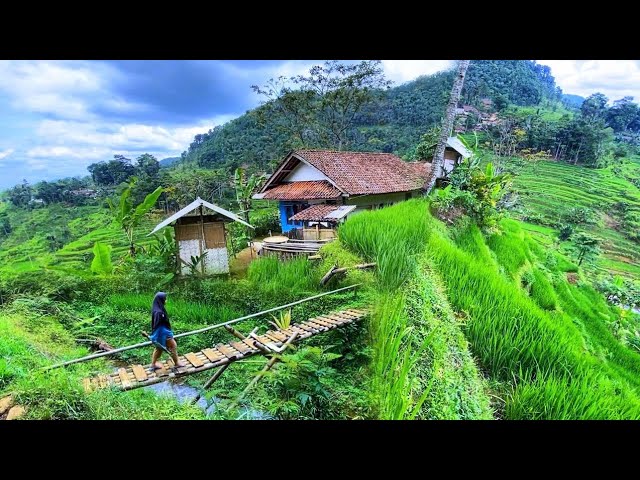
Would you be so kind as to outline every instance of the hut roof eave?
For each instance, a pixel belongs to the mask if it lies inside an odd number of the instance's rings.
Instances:
[[[225,216],[233,220],[243,224],[251,228],[255,228],[236,215],[218,206],[204,200],[198,197],[195,201],[188,205],[165,220],[157,225],[147,236],[149,236],[201,206],[204,206],[209,209]]]

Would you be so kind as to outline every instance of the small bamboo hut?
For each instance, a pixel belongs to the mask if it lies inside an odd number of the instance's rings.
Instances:
[[[250,228],[254,228],[236,215],[220,207],[206,201],[198,197],[195,201],[185,207],[156,226],[149,235],[151,235],[174,222],[175,238],[178,245],[178,271],[184,276],[192,273],[193,258],[201,258],[196,267],[202,274],[223,274],[229,272],[229,256],[227,246],[227,238],[225,223],[232,221],[240,222]],[[204,213],[204,207],[213,213]],[[197,208],[197,213],[193,213]]]

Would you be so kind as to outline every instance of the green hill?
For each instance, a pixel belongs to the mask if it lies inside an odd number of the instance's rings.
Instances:
[[[351,135],[354,140],[349,148],[354,150],[392,152],[402,156],[411,152],[421,136],[428,128],[441,120],[453,80],[453,72],[449,71],[421,77],[381,93],[382,98],[358,114],[355,128]],[[267,171],[293,146],[292,141],[271,123],[260,122],[260,111],[265,107],[259,107],[223,125],[196,136],[187,151],[183,153],[183,160],[212,168],[227,167],[232,169],[243,164]],[[537,105],[544,100],[559,100],[560,93],[548,68],[531,61],[478,60],[471,63],[463,91],[463,102],[483,108],[483,99],[505,98],[507,102],[522,106]]]

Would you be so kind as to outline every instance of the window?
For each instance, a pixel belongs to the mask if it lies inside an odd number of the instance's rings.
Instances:
[[[308,208],[308,204],[293,204],[289,205],[284,206],[286,218],[287,225],[302,226],[302,221],[291,221],[290,218],[294,215],[307,208]]]

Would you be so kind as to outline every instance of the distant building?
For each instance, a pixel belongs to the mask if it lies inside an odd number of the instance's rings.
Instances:
[[[452,136],[448,138],[447,143],[445,148],[443,169],[445,170],[445,175],[448,175],[453,169],[457,165],[462,162],[463,159],[471,156],[472,152],[467,149],[457,137]]]
[[[85,188],[82,189],[72,190],[69,193],[75,196],[79,196],[91,198],[96,198],[97,194],[96,190]]]
[[[419,195],[432,174],[431,162],[406,162],[393,154],[385,153],[354,152],[319,150],[298,150],[289,153],[257,194],[253,198],[279,201],[280,216],[282,232],[302,239],[319,239],[330,238],[335,235],[335,227],[349,216],[363,210],[378,208],[396,203]]]
[[[198,197],[195,201],[157,225],[149,235],[154,233],[174,222],[175,236],[179,251],[177,269],[183,276],[191,273],[192,257],[201,257],[206,253],[204,259],[197,265],[197,269],[203,274],[223,274],[229,272],[229,262],[227,246],[225,222],[236,221],[249,227],[254,228],[234,214],[220,207],[210,203]],[[205,214],[203,206],[212,212]],[[189,214],[198,208],[198,213],[189,215]]]

